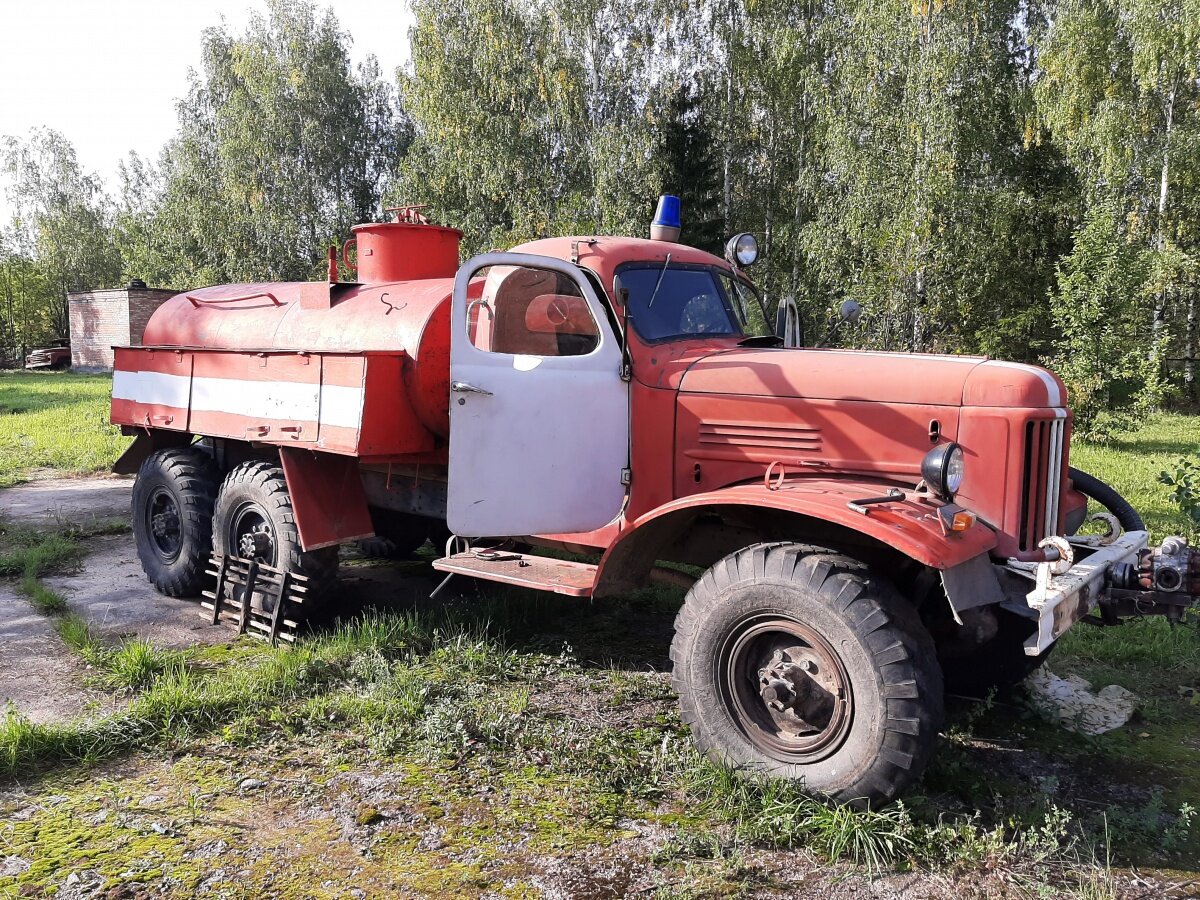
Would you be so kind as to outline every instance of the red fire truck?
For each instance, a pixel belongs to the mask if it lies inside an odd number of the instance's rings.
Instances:
[[[790,778],[840,800],[887,801],[911,783],[926,765],[942,719],[944,686],[969,692],[1017,682],[1041,662],[1064,632],[1083,618],[1108,626],[1134,615],[1182,616],[1200,590],[1200,555],[1178,537],[1152,549],[1138,514],[1106,485],[1069,467],[1071,417],[1063,384],[1045,369],[983,358],[805,348],[791,303],[772,322],[745,271],[758,255],[752,234],[734,236],[723,259],[678,242],[677,204],[666,198],[648,239],[600,236],[551,238],[459,262],[459,231],[429,223],[414,209],[401,210],[396,222],[357,225],[341,256],[356,248],[357,281],[340,282],[333,251],[325,282],[224,285],[181,293],[157,309],[139,346],[117,348],[111,418],[135,439],[115,470],[136,473],[132,516],[140,558],[151,581],[165,595],[192,597],[211,585],[210,560],[251,562],[297,579],[314,603],[336,577],[338,545],[382,535],[402,549],[453,534],[436,570],[578,597],[615,597],[659,576],[698,571],[676,620],[671,656],[682,713],[701,749],[730,765]],[[1099,506],[1103,534],[1083,535],[1090,500]]]

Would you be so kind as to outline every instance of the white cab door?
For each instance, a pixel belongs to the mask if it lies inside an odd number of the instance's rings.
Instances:
[[[448,524],[453,533],[466,536],[507,536],[590,531],[613,521],[623,507],[626,491],[624,475],[629,459],[629,385],[621,379],[622,352],[599,299],[578,268],[561,260],[528,254],[492,253],[473,258],[460,269],[454,287],[452,312]]]

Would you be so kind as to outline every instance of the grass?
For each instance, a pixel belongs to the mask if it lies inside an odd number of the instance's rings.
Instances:
[[[67,612],[66,599],[42,583],[41,576],[64,569],[77,562],[85,552],[73,531],[47,532],[13,526],[0,519],[0,577],[19,577],[18,589],[38,611],[45,615],[58,616]]]
[[[86,554],[86,548],[81,543],[81,539],[106,534],[121,533],[128,530],[128,522],[99,519],[83,524],[60,523],[57,529],[51,530],[29,528],[13,525],[0,517],[0,578],[17,576],[19,590],[37,610],[45,615],[58,616],[68,612],[65,598],[45,585],[41,580],[42,576],[68,570]]]
[[[1071,465],[1097,476],[1117,489],[1141,514],[1155,542],[1173,533],[1190,536],[1194,544],[1200,536],[1191,531],[1189,523],[1169,500],[1169,489],[1156,481],[1163,470],[1173,471],[1175,462],[1182,456],[1200,457],[1200,416],[1165,413],[1157,416],[1137,432],[1120,437],[1104,445],[1093,445],[1075,441],[1071,447]]]
[[[572,802],[585,806],[579,815],[591,828],[612,829],[623,819],[648,817],[670,822],[670,838],[659,861],[730,860],[753,848],[802,849],[830,861],[847,860],[872,873],[891,867],[937,867],[1053,860],[1064,867],[1080,846],[1069,830],[1070,816],[1049,808],[1024,823],[984,823],[975,818],[932,813],[914,816],[904,804],[870,812],[821,802],[793,784],[745,777],[699,758],[663,690],[661,676],[622,673],[616,680],[605,669],[582,664],[577,653],[537,651],[527,645],[522,596],[507,592],[479,605],[394,613],[367,613],[301,645],[273,650],[261,645],[213,663],[211,649],[165,652],[136,641],[97,655],[81,625],[75,642],[114,681],[136,692],[126,710],[74,726],[33,725],[12,714],[0,724],[0,774],[26,776],[63,762],[89,764],[136,749],[170,748],[174,754],[220,742],[219,756],[321,742],[335,758],[359,747],[375,764],[459,772],[466,784],[527,771],[572,784]],[[595,709],[561,708],[547,695],[567,685],[595,700]],[[604,691],[653,706],[653,714],[634,716],[605,702]],[[642,615],[663,611],[678,598],[651,592],[634,603]],[[602,634],[613,625],[607,609],[588,615],[587,631]],[[552,810],[524,809],[511,813],[531,827]],[[562,607],[541,626],[554,629],[569,612]],[[628,624],[629,607],[610,612]]]
[[[0,371],[0,487],[25,482],[35,470],[52,469],[59,473],[78,474],[108,470],[129,442],[116,427],[108,424],[111,377],[107,375],[88,375],[60,372]]]

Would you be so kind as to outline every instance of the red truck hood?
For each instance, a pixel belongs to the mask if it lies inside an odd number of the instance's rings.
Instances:
[[[976,357],[816,349],[737,349],[710,354],[693,364],[684,375],[679,389],[686,393],[730,394],[949,406],[1034,407],[1060,407],[1066,404],[1066,392],[1058,377],[1040,367]]]

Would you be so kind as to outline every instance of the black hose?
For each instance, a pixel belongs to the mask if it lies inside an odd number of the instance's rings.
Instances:
[[[1145,525],[1140,515],[1117,491],[1099,479],[1074,467],[1069,467],[1069,476],[1075,490],[1096,501],[1115,516],[1125,531],[1138,531],[1145,530]]]

